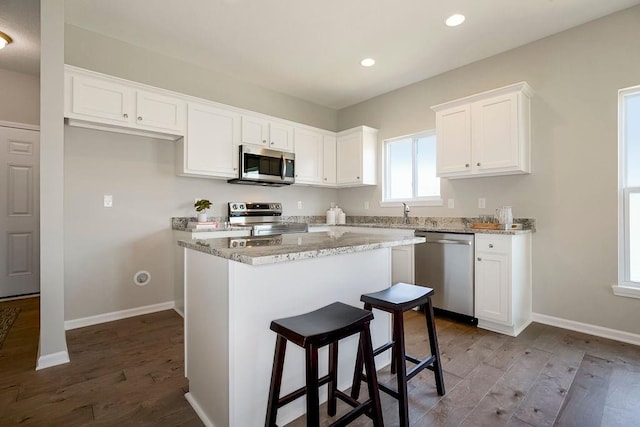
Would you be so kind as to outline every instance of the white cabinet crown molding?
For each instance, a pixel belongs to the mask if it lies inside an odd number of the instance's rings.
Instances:
[[[532,88],[525,80],[517,83],[471,95],[435,105],[430,108],[434,111],[438,111],[474,102],[492,97],[499,96],[515,92],[521,92],[530,98],[534,96],[535,92]]]

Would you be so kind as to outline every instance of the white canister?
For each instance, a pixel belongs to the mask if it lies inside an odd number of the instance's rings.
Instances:
[[[346,224],[346,214],[341,210],[338,212],[337,223],[342,225]]]
[[[336,213],[334,209],[328,209],[326,215],[326,221],[327,225],[335,225],[336,223]]]

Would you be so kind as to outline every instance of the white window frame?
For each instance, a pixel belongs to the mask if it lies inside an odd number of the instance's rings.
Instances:
[[[640,86],[631,87],[619,90],[618,96],[619,100],[618,107],[618,284],[611,287],[615,295],[636,298],[640,298],[640,282],[631,282],[630,277],[630,230],[629,201],[630,195],[640,193],[640,187],[628,187],[626,182],[627,168],[627,152],[625,126],[625,96],[640,93]]]
[[[411,203],[412,206],[443,206],[443,203],[440,183],[440,193],[438,196],[418,197],[395,199],[387,199],[387,186],[389,182],[388,153],[387,144],[397,141],[411,138],[413,142],[412,157],[412,162],[413,184],[412,194],[416,194],[417,188],[417,184],[415,179],[416,169],[416,159],[415,142],[418,138],[426,136],[436,136],[436,130],[429,130],[383,140],[382,148],[383,152],[382,173],[383,179],[382,192],[380,204],[381,207],[399,207],[406,203]],[[438,143],[436,139],[436,144]]]

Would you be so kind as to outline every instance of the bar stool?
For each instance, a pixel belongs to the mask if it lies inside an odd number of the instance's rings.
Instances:
[[[361,295],[361,301],[365,303],[364,308],[369,311],[373,308],[392,313],[393,323],[392,341],[374,350],[374,356],[392,348],[392,356],[391,373],[397,373],[397,390],[392,389],[383,384],[379,384],[380,389],[398,400],[400,426],[409,426],[407,390],[407,382],[424,369],[428,369],[434,372],[437,391],[440,396],[445,395],[445,389],[438,345],[431,298],[434,291],[430,288],[403,283],[399,283],[389,288],[378,292]],[[406,354],[405,349],[403,312],[419,306],[423,307],[426,317],[426,322],[430,345],[431,356],[423,360]],[[351,398],[358,399],[361,380],[367,377],[362,374],[362,357],[358,354],[352,387]],[[415,365],[408,373],[406,369],[406,360],[412,361]]]
[[[373,312],[336,302],[317,310],[301,315],[272,321],[270,327],[277,335],[265,426],[270,427],[276,426],[277,409],[306,394],[307,426],[319,426],[319,387],[328,383],[328,414],[333,417],[336,413],[336,397],[355,408],[330,425],[341,426],[348,424],[364,413],[372,419],[375,426],[383,426],[382,414],[370,332],[370,323],[373,318]],[[358,354],[361,371],[363,360],[366,371],[369,399],[362,403],[337,389],[338,340],[356,334],[360,334]],[[306,385],[280,398],[280,392],[287,340],[305,349]],[[329,367],[327,376],[318,379],[318,349],[329,344]]]

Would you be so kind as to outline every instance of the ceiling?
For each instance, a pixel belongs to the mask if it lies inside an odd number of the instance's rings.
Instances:
[[[65,0],[65,21],[70,24],[173,57],[267,88],[332,108],[339,109],[550,35],[628,7],[640,4],[640,0],[327,0],[313,2],[306,0]],[[10,34],[16,41],[0,52],[0,67],[38,75],[39,0],[1,0],[0,5],[0,30]],[[454,12],[466,15],[466,23],[456,28],[445,27],[443,20]],[[371,68],[360,67],[359,61],[371,56],[378,62]]]

